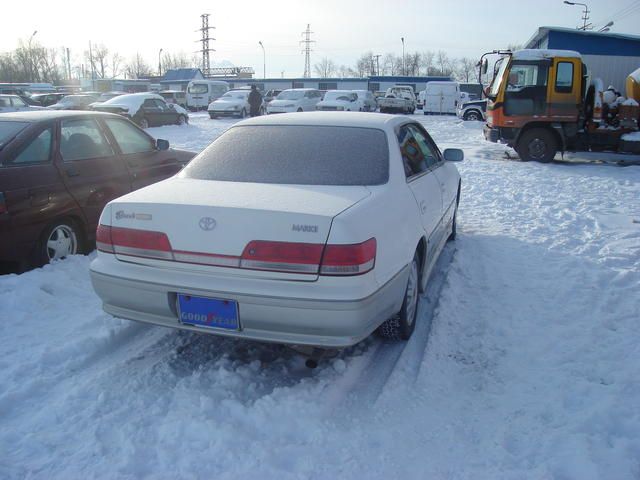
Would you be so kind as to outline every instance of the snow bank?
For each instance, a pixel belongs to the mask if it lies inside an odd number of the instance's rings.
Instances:
[[[640,142],[640,132],[631,132],[633,133],[629,133],[622,135],[621,139],[625,141],[638,142]]]
[[[464,147],[466,160],[458,165],[464,179],[457,241],[446,248],[420,304],[415,336],[407,343],[385,343],[373,337],[308,372],[300,358],[284,347],[191,334],[115,319],[103,313],[88,276],[89,257],[76,257],[25,274],[0,276],[0,479],[138,478],[296,479],[637,479],[640,466],[640,385],[637,374],[639,349],[638,295],[640,284],[640,168],[602,165],[525,163],[504,160],[505,147],[483,141],[480,124],[420,116],[413,117],[424,123],[441,148]],[[211,121],[205,113],[193,115],[190,125],[152,128],[150,132],[180,148],[201,149],[236,121]]]

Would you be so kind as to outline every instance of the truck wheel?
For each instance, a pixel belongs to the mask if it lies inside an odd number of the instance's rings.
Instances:
[[[420,277],[419,269],[420,259],[417,251],[410,265],[409,276],[407,282],[404,298],[400,312],[381,324],[378,330],[379,335],[388,339],[397,339],[408,340],[411,336],[415,328],[417,309],[419,301]]]
[[[464,115],[463,120],[468,121],[480,121],[482,118],[478,111],[472,110],[467,112]]]
[[[518,142],[516,150],[518,154],[523,161],[538,161],[542,163],[547,163],[553,160],[557,151],[557,143],[553,133],[546,129],[542,128],[535,128],[523,133]]]

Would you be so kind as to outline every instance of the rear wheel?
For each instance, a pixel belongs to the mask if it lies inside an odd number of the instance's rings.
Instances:
[[[183,125],[187,123],[187,118],[183,115],[179,115],[177,120],[177,124],[179,125]]]
[[[55,223],[47,228],[43,235],[38,254],[38,263],[42,265],[50,263],[51,261],[63,259],[80,251],[82,238],[76,223],[70,220],[63,220]]]
[[[301,112],[304,110],[302,108],[298,108],[297,111],[297,112]]]
[[[420,259],[417,251],[411,263],[404,298],[400,312],[386,321],[378,328],[378,332],[383,338],[408,340],[411,336],[415,328],[417,310],[419,295],[420,276],[419,271]]]
[[[209,113],[210,119],[215,119],[216,117],[216,115],[214,113],[210,112]]]
[[[557,143],[553,133],[547,129],[541,128],[535,128],[525,132],[518,141],[516,150],[518,154],[523,161],[538,161],[543,163],[547,163],[553,160],[557,151]]]

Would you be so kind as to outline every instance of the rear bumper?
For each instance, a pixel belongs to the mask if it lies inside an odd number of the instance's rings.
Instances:
[[[179,281],[180,276],[169,272],[157,275],[155,281],[124,278],[113,272],[101,271],[99,258],[91,264],[91,279],[95,290],[103,302],[103,309],[108,313],[117,317],[169,327],[211,334],[284,344],[303,345],[331,348],[344,348],[355,344],[368,336],[384,321],[400,310],[409,269],[404,268],[389,281],[373,293],[363,298],[349,299],[320,299],[240,293],[221,289],[214,290],[207,288],[208,282],[199,282],[203,287],[195,288]],[[182,293],[198,296],[235,300],[238,304],[240,330],[234,331],[202,328],[183,324],[179,321],[176,306],[176,293]],[[309,293],[321,286],[310,284]]]

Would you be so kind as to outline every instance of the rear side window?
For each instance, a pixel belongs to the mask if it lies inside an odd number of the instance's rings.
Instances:
[[[50,159],[52,136],[52,130],[48,128],[43,131],[24,148],[10,163],[11,165],[48,163]]]
[[[155,151],[155,146],[149,137],[132,125],[125,121],[112,119],[106,119],[105,122],[111,131],[123,154],[133,154],[147,152]]]
[[[355,127],[276,125],[253,125],[230,128],[187,165],[180,175],[187,178],[210,180],[280,184],[319,185],[379,185],[388,182],[389,170],[388,147],[385,133],[381,130]]]
[[[18,122],[0,121],[0,147],[4,146],[7,143],[21,131],[29,125],[28,123],[24,122]],[[0,99],[1,101],[5,99]]]
[[[106,141],[97,123],[92,119],[79,119],[77,120],[67,120],[62,122],[60,146],[60,151],[64,161],[82,160],[109,156],[113,156],[113,151]]]

